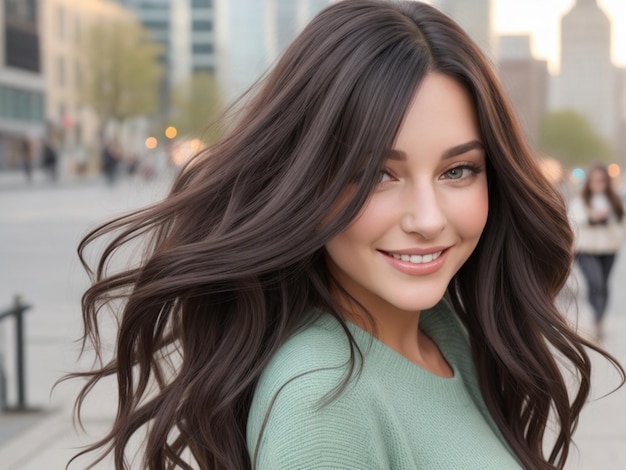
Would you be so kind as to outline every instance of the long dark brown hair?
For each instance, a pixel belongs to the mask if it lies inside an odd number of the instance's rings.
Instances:
[[[165,200],[96,228],[80,243],[79,254],[87,270],[86,251],[104,236],[112,237],[91,272],[93,283],[83,296],[84,344],[104,351],[99,329],[106,306],[113,308],[119,322],[113,358],[95,370],[71,375],[89,379],[77,401],[77,410],[96,383],[109,375],[117,379],[119,397],[117,416],[109,434],[84,452],[113,453],[116,469],[128,468],[125,458],[131,437],[146,431],[142,466],[149,469],[251,469],[245,441],[247,415],[257,379],[274,352],[311,314],[313,305],[343,320],[329,292],[330,277],[323,256],[324,245],[354,219],[374,187],[413,94],[426,74],[435,72],[449,76],[465,87],[473,99],[486,152],[489,189],[489,218],[477,248],[449,285],[447,296],[468,329],[482,392],[489,410],[515,455],[527,469],[563,468],[579,414],[589,392],[591,363],[585,347],[599,350],[573,332],[555,307],[555,298],[569,276],[572,259],[572,235],[561,196],[542,175],[523,137],[489,62],[457,24],[431,6],[411,1],[346,0],[329,6],[310,23],[278,61],[239,114],[239,119],[218,143],[195,157],[181,172]],[[108,267],[128,254],[139,240],[147,247],[138,264],[112,271]],[[570,365],[579,384],[571,399],[556,356]],[[548,455],[543,455],[544,433],[553,412],[557,437]]]
[[[613,211],[618,221],[622,221],[624,214],[624,207],[622,201],[612,185],[610,176],[606,165],[602,163],[596,163],[589,168],[587,172],[588,177],[585,180],[582,191],[582,197],[586,205],[590,207],[592,194],[589,175],[595,171],[601,172],[606,182],[604,193],[611,205]]]

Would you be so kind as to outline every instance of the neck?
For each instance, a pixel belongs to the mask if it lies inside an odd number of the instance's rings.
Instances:
[[[436,344],[419,329],[420,311],[409,312],[390,308],[389,304],[377,299],[359,299],[359,304],[336,290],[333,294],[338,303],[344,319],[350,322],[375,337],[384,344],[420,367],[433,374],[444,377],[453,377],[453,371],[443,357]]]

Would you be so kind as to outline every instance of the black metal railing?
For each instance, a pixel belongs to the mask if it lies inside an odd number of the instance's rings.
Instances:
[[[24,313],[31,308],[31,305],[24,304],[19,296],[15,296],[13,306],[0,312],[0,321],[13,317],[15,320],[15,352],[16,372],[17,404],[13,407],[8,407],[6,396],[6,376],[2,369],[2,364],[0,364],[0,380],[2,380],[2,386],[3,390],[0,390],[0,410],[5,411],[27,411],[25,388],[25,365],[24,342],[25,331],[24,328]]]

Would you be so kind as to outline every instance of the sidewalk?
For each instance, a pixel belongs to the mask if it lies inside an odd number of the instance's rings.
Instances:
[[[85,442],[73,430],[71,409],[80,384],[78,380],[61,384],[52,390],[54,383],[66,372],[90,369],[90,357],[77,362],[78,346],[76,341],[81,335],[80,297],[88,285],[88,280],[77,256],[76,249],[80,240],[92,227],[120,214],[151,203],[163,196],[170,184],[167,175],[148,181],[137,178],[123,178],[114,186],[107,185],[101,178],[77,181],[66,177],[55,184],[39,178],[29,185],[20,173],[0,173],[0,309],[8,307],[15,294],[21,295],[26,303],[34,306],[25,315],[26,405],[42,411],[29,413],[0,413],[0,470],[49,469],[63,469],[77,447]],[[114,396],[113,389],[98,388],[85,408],[85,425],[92,434],[89,441],[109,423],[116,407],[109,397]],[[9,406],[16,403],[15,339],[12,318],[0,323],[0,353],[4,358],[4,371],[7,376]],[[78,461],[70,468],[77,469],[86,468],[85,462]]]
[[[7,191],[45,189],[49,189],[55,187],[60,187],[80,185],[88,185],[93,184],[102,179],[100,175],[94,175],[92,174],[80,176],[73,174],[60,173],[56,181],[51,181],[49,177],[40,169],[34,169],[32,174],[31,181],[27,180],[25,174],[21,171],[0,171],[0,191]]]

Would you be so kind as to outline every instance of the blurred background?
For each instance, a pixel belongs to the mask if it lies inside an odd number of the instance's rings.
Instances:
[[[116,214],[148,204],[163,196],[177,171],[193,153],[219,138],[219,126],[208,125],[264,72],[308,21],[331,0],[0,0],[0,468],[10,470],[62,468],[81,441],[74,433],[70,418],[76,387],[67,383],[50,392],[53,383],[64,373],[89,364],[89,360],[77,363],[77,339],[81,335],[80,296],[89,283],[76,257],[76,245],[90,227]],[[522,127],[548,177],[569,197],[578,190],[590,162],[606,162],[615,186],[626,198],[623,181],[626,162],[626,0],[429,0],[458,21],[489,56],[511,100]],[[579,436],[580,453],[567,468],[626,469],[626,395],[623,390],[590,405],[582,415]],[[621,255],[616,264],[605,346],[622,361],[626,360],[626,289],[626,259]],[[95,436],[106,427],[114,413],[113,390],[103,390],[87,408],[86,421]],[[579,308],[570,310],[573,320],[587,326],[590,315],[575,273],[569,285],[580,295]],[[594,383],[594,397],[607,394],[616,383],[609,370],[600,369]]]
[[[102,172],[117,175],[138,172],[148,179],[171,164],[179,165],[195,150],[217,138],[218,130],[206,126],[231,102],[260,76],[306,23],[330,0],[2,0],[0,11],[0,137],[0,173],[43,171],[51,178],[89,177]],[[525,132],[554,178],[581,180],[585,166],[596,159],[611,163],[611,174],[618,177],[626,159],[626,2],[619,0],[429,0],[458,20],[491,58],[514,105]],[[109,143],[111,147],[108,157],[102,153]]]

